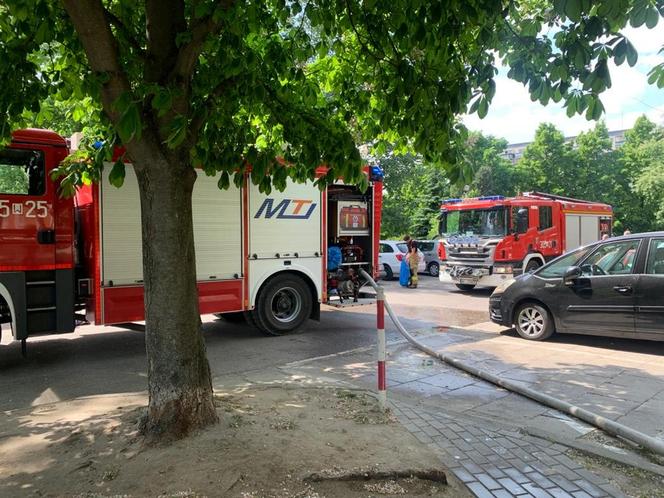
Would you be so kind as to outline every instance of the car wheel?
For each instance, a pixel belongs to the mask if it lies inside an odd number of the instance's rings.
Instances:
[[[232,312],[228,313],[218,313],[214,315],[218,318],[222,319],[230,323],[242,323],[246,321],[245,317],[244,312]]]
[[[275,278],[268,282],[260,292],[256,301],[256,306],[253,316],[257,328],[267,335],[282,335],[296,331],[308,320],[312,311],[312,295],[306,283],[299,277],[292,275],[283,275]]]
[[[455,284],[457,288],[463,291],[470,291],[474,289],[476,285],[472,284]]]
[[[384,264],[384,269],[386,274],[385,279],[386,280],[391,280],[394,278],[394,274],[391,268],[388,264]]]
[[[535,340],[539,341],[547,339],[554,333],[555,329],[552,317],[548,310],[539,304],[533,303],[526,303],[519,306],[515,314],[515,327],[519,335],[524,338],[530,340]]]
[[[527,264],[525,268],[524,273],[528,273],[535,270],[541,266],[541,264],[540,260],[536,259],[531,259]]]
[[[433,262],[429,264],[428,269],[428,273],[433,277],[437,277],[439,274],[439,264],[435,262]]]

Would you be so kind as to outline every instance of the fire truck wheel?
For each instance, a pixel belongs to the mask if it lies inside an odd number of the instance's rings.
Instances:
[[[301,278],[293,275],[278,276],[267,283],[259,293],[254,314],[256,325],[263,333],[270,335],[282,335],[293,332],[302,326],[311,315],[312,307],[312,297],[309,288]]]
[[[218,313],[214,315],[218,318],[222,319],[230,323],[242,323],[246,321],[246,319],[243,312],[231,312],[227,313]]]
[[[463,291],[470,291],[474,289],[476,285],[472,284],[455,284],[457,288]]]
[[[388,264],[384,264],[385,278],[387,281],[391,280],[395,277],[391,268]]]
[[[554,333],[555,329],[552,317],[548,310],[544,307],[537,303],[532,302],[528,302],[519,306],[514,316],[515,327],[519,335],[524,338],[530,340],[542,341],[548,338]]]
[[[535,270],[541,266],[541,262],[537,259],[531,259],[526,265],[524,273],[527,273]]]
[[[428,268],[428,272],[430,276],[435,277],[439,276],[439,264],[435,262],[433,262],[429,264]]]

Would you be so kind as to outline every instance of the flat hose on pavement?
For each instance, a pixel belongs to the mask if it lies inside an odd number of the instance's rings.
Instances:
[[[657,454],[664,455],[664,442],[587,410],[546,394],[542,393],[513,381],[503,378],[454,358],[443,353],[439,353],[416,340],[403,326],[386,299],[384,303],[388,314],[399,331],[412,345],[431,356],[439,359],[445,363],[503,388],[526,397],[570,415],[601,429],[610,434],[624,438],[652,451]],[[360,273],[375,290],[379,287],[369,274],[361,269]]]

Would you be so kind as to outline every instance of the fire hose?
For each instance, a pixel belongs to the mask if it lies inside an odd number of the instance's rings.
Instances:
[[[664,455],[664,442],[641,432],[590,411],[497,375],[468,364],[447,354],[438,352],[415,339],[403,326],[388,302],[384,299],[384,304],[379,306],[379,323],[381,322],[380,311],[383,306],[399,332],[413,346],[427,354],[449,365],[507,390],[521,395],[549,407],[553,408],[599,428],[612,435],[617,436],[637,444],[659,455]],[[361,269],[360,273],[377,292],[379,297],[384,297],[383,288],[378,285],[368,273]],[[385,381],[383,377],[382,386],[379,378],[379,388],[382,387],[384,397]],[[385,368],[384,363],[382,368],[384,377]]]

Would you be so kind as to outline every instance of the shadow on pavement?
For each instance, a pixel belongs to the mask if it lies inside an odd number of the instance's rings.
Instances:
[[[581,334],[563,334],[557,333],[547,340],[548,343],[577,345],[610,350],[630,352],[664,356],[664,342],[635,339],[612,338],[610,337],[585,335]],[[525,339],[521,339],[515,329],[507,329],[500,331],[500,335],[512,337],[525,341]]]
[[[82,327],[77,333],[49,337],[28,341],[28,358],[22,358],[19,341],[0,346],[0,411],[93,395],[144,391],[147,387],[147,370],[144,333],[109,327]],[[208,316],[202,327],[213,377],[265,369],[301,359],[322,356],[369,345],[375,343],[375,307],[369,307],[364,310],[342,311],[325,309],[322,313],[321,322],[309,321],[301,332],[280,337],[266,336],[246,324],[235,324]],[[423,322],[417,320],[405,320],[409,327],[422,327]],[[391,326],[388,330],[389,341],[399,337]]]

